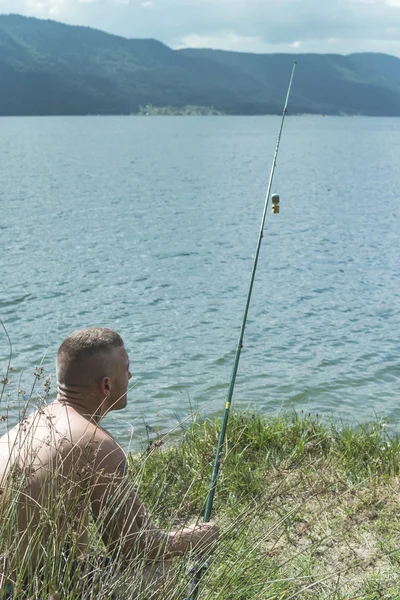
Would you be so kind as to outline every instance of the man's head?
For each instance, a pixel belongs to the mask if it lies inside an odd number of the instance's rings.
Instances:
[[[101,328],[89,328],[76,331],[69,335],[60,346],[57,357],[57,379],[59,392],[62,396],[86,398],[98,401],[99,405],[103,407],[104,412],[121,409],[126,406],[128,382],[131,376],[129,369],[129,359],[122,338],[115,332],[109,329]]]

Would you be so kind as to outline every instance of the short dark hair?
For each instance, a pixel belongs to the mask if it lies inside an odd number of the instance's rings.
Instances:
[[[58,380],[64,380],[67,373],[92,356],[98,353],[108,353],[114,348],[123,346],[124,343],[120,335],[111,329],[103,328],[83,328],[72,333],[64,340],[59,348],[57,356],[57,368]]]

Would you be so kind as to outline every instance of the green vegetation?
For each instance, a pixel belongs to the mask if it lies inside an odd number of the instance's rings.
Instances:
[[[210,566],[203,579],[199,598],[206,600],[358,600],[399,600],[400,573],[399,476],[400,435],[388,435],[385,422],[379,420],[356,426],[324,421],[312,414],[280,413],[270,416],[249,412],[231,415],[215,498],[213,518],[221,526],[221,537],[210,559]],[[182,424],[180,434],[158,435],[147,440],[140,452],[129,456],[129,478],[160,527],[169,530],[198,520],[203,512],[220,426],[219,418],[205,420],[194,417],[189,425]],[[70,539],[70,555],[62,556],[63,533],[56,528],[63,514],[63,494],[61,489],[50,501],[32,540],[32,546],[41,544],[45,564],[39,573],[30,574],[29,598],[45,599],[56,598],[108,600],[116,589],[120,600],[157,598],[149,591],[148,566],[142,557],[127,563],[117,553],[112,565],[98,565],[88,588],[74,551],[78,540]],[[14,507],[25,498],[22,493],[25,474],[18,471],[15,475],[12,500],[5,516],[0,514],[0,555],[18,546]],[[165,587],[158,597],[167,600],[184,599],[195,556],[172,561],[164,581]],[[49,393],[49,382],[39,367],[25,409],[41,407]],[[99,538],[99,525],[89,525],[89,555],[93,564],[106,552]],[[0,419],[7,421],[6,406],[13,402],[13,392],[6,393],[14,374],[9,367],[0,390]],[[29,563],[25,554],[17,566],[17,591],[22,588]],[[60,593],[61,586],[71,589],[69,595]]]
[[[400,599],[400,535],[398,504],[400,438],[387,436],[385,423],[377,421],[356,427],[325,424],[312,415],[277,415],[270,417],[249,413],[236,413],[231,420],[215,502],[215,520],[222,526],[222,540],[213,557],[213,563],[205,578],[202,597],[238,600],[267,599],[286,600],[290,598],[352,600]],[[131,458],[132,474],[137,474],[141,468],[140,494],[158,516],[161,525],[194,519],[202,512],[207,492],[211,464],[218,438],[219,421],[196,422],[185,433],[180,441],[163,450],[156,441],[151,444],[143,467],[143,455]]]
[[[350,55],[284,54],[257,55],[257,54],[190,49],[175,51],[155,40],[127,39],[84,27],[69,26],[56,22],[23,17],[18,15],[0,15],[0,77],[3,85],[0,100],[0,115],[27,115],[142,114],[142,106],[151,105],[154,114],[202,114],[280,114],[294,59],[299,62],[289,108],[292,114],[375,115],[400,116],[400,59],[388,55],[367,53]]]

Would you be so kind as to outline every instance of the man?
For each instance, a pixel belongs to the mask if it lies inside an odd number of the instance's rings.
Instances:
[[[161,562],[193,550],[201,553],[209,551],[218,536],[217,527],[205,524],[165,533],[154,525],[126,476],[127,458],[120,445],[99,423],[108,412],[126,408],[128,383],[131,375],[128,356],[122,339],[117,333],[108,329],[92,328],[76,331],[66,338],[59,348],[57,359],[57,377],[58,393],[55,401],[39,408],[0,439],[0,553],[4,558],[2,588],[1,583],[2,565],[0,561],[0,596],[3,588],[12,598],[12,590],[22,589],[35,580],[39,596],[40,578],[37,573],[46,573],[46,580],[54,578],[54,589],[63,573],[58,564],[70,565],[63,586],[71,587],[70,580],[75,576],[75,585],[81,585],[85,570],[79,556],[87,556],[87,546],[93,547],[93,531],[89,519],[91,515],[110,556],[117,560]]]

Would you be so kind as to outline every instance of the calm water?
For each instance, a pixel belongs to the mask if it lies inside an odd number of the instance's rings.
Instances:
[[[0,313],[13,343],[12,418],[17,417],[14,391],[19,382],[26,391],[32,382],[34,369],[44,357],[45,370],[54,375],[54,357],[59,344],[70,331],[85,326],[108,326],[121,332],[131,356],[135,384],[127,411],[109,416],[105,424],[127,444],[131,434],[142,435],[144,423],[166,431],[196,408],[209,415],[222,409],[233,363],[280,118],[89,117],[85,118],[0,118],[0,248],[1,266]],[[397,422],[400,416],[400,245],[399,241],[400,119],[293,117],[286,119],[273,189],[281,195],[281,215],[268,215],[234,398],[235,407],[255,406],[263,412],[292,407],[362,421],[377,413]],[[0,368],[5,371],[8,353],[7,336],[0,334]]]

